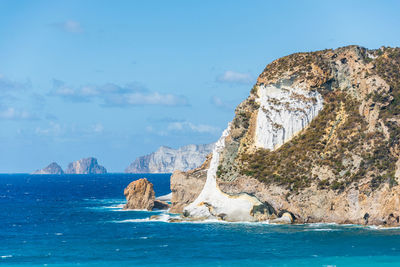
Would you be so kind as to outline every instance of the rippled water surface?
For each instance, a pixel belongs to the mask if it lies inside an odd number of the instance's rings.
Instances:
[[[148,265],[193,266],[330,266],[379,266],[400,265],[400,229],[376,229],[351,225],[345,226],[319,224],[283,226],[254,223],[221,223],[213,222],[171,223],[165,222],[172,215],[164,212],[128,211],[121,210],[121,206],[124,202],[123,190],[131,181],[145,176],[153,183],[157,195],[169,194],[169,174],[157,174],[60,175],[0,175],[0,265],[9,266],[15,265],[82,266],[144,266]],[[159,221],[150,221],[149,216],[157,214],[161,215]]]

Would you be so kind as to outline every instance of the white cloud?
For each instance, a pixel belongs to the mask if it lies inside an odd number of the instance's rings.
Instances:
[[[97,124],[92,125],[92,131],[95,133],[102,133],[104,131],[104,127],[101,123],[97,123]]]
[[[71,33],[83,33],[84,31],[83,27],[82,26],[78,21],[72,20],[65,20],[67,21],[52,24],[50,25],[60,30]]]
[[[251,74],[247,73],[242,73],[229,70],[227,70],[222,74],[217,77],[216,80],[219,82],[231,83],[248,84],[252,83],[254,80]]]
[[[228,103],[224,101],[220,98],[216,96],[213,96],[211,99],[211,103],[217,107],[222,109],[231,110],[233,109],[233,105],[232,103]]]
[[[183,106],[188,105],[188,101],[185,97],[171,94],[163,94],[156,92],[151,92],[143,93],[132,93],[119,95],[108,98],[105,99],[106,104],[113,105],[121,106],[134,105],[152,105],[173,106]]]
[[[154,128],[151,126],[146,126],[145,128],[146,132],[150,133],[154,132]]]
[[[0,111],[0,119],[15,120],[29,120],[36,119],[36,116],[35,116],[28,112],[23,110],[19,110],[12,107],[8,107],[8,108],[1,110]]]
[[[123,87],[111,83],[99,86],[94,86],[92,85],[75,88],[67,87],[62,81],[54,80],[53,84],[54,84],[53,88],[49,94],[53,96],[58,96],[69,101],[80,102],[88,102],[94,99],[98,99],[102,100],[104,106],[135,106],[150,105],[173,106],[188,106],[188,101],[185,96],[155,92],[151,92],[141,85],[136,83],[132,83]]]
[[[104,134],[104,127],[102,123],[97,123],[90,125],[86,126],[71,124],[61,124],[57,122],[51,121],[47,126],[37,127],[35,128],[34,133],[39,136],[58,137],[76,137],[80,138],[84,137],[93,136],[93,134]]]
[[[8,79],[8,78],[3,75],[0,75],[0,93],[11,92],[22,91],[31,87],[31,81],[27,79],[25,82],[20,82]]]
[[[74,33],[79,33],[83,32],[83,29],[80,23],[76,21],[70,20],[66,20],[68,21],[64,22],[64,29],[69,32]]]
[[[167,129],[170,131],[188,131],[200,133],[210,133],[212,134],[217,133],[221,130],[220,129],[216,127],[204,124],[194,124],[190,122],[173,122],[168,124]]]
[[[62,134],[65,133],[66,130],[64,125],[60,125],[59,123],[51,122],[50,123],[49,127],[45,128],[40,127],[36,127],[35,132],[36,135],[43,136],[57,136]]]

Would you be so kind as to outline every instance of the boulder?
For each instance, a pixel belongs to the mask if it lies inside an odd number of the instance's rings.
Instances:
[[[155,193],[153,188],[153,184],[149,182],[145,177],[140,179],[132,182],[125,188],[124,192],[127,202],[124,207],[124,209],[144,209],[148,210],[159,209],[168,209],[169,207],[168,203],[160,200],[155,200]]]

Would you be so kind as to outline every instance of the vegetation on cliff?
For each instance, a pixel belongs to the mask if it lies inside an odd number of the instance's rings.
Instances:
[[[327,50],[309,53],[297,53],[277,60],[268,65],[260,76],[257,84],[251,91],[250,97],[238,106],[232,125],[232,138],[227,141],[227,148],[221,161],[218,173],[221,180],[233,179],[238,175],[245,175],[256,178],[264,183],[282,186],[294,193],[315,184],[322,190],[327,189],[341,192],[350,186],[356,188],[361,180],[368,183],[370,191],[374,191],[385,183],[393,186],[398,183],[395,176],[396,164],[399,155],[400,125],[400,48],[385,48],[370,50],[355,46],[350,46],[333,50]],[[324,108],[310,124],[288,142],[273,151],[252,146],[251,136],[254,136],[252,119],[258,107],[254,100],[257,96],[257,86],[276,83],[286,79],[295,84],[307,83],[309,90],[316,90],[324,97]]]

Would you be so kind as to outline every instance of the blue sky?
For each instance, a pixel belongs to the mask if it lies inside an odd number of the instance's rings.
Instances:
[[[0,0],[0,172],[31,172],[56,160],[64,169],[70,161],[93,155],[111,172],[121,172],[138,156],[152,152],[161,145],[176,147],[192,143],[209,143],[217,140],[222,130],[233,117],[235,106],[247,97],[257,77],[267,64],[277,58],[296,52],[317,50],[355,44],[371,48],[400,45],[399,1],[141,1],[49,1]]]

